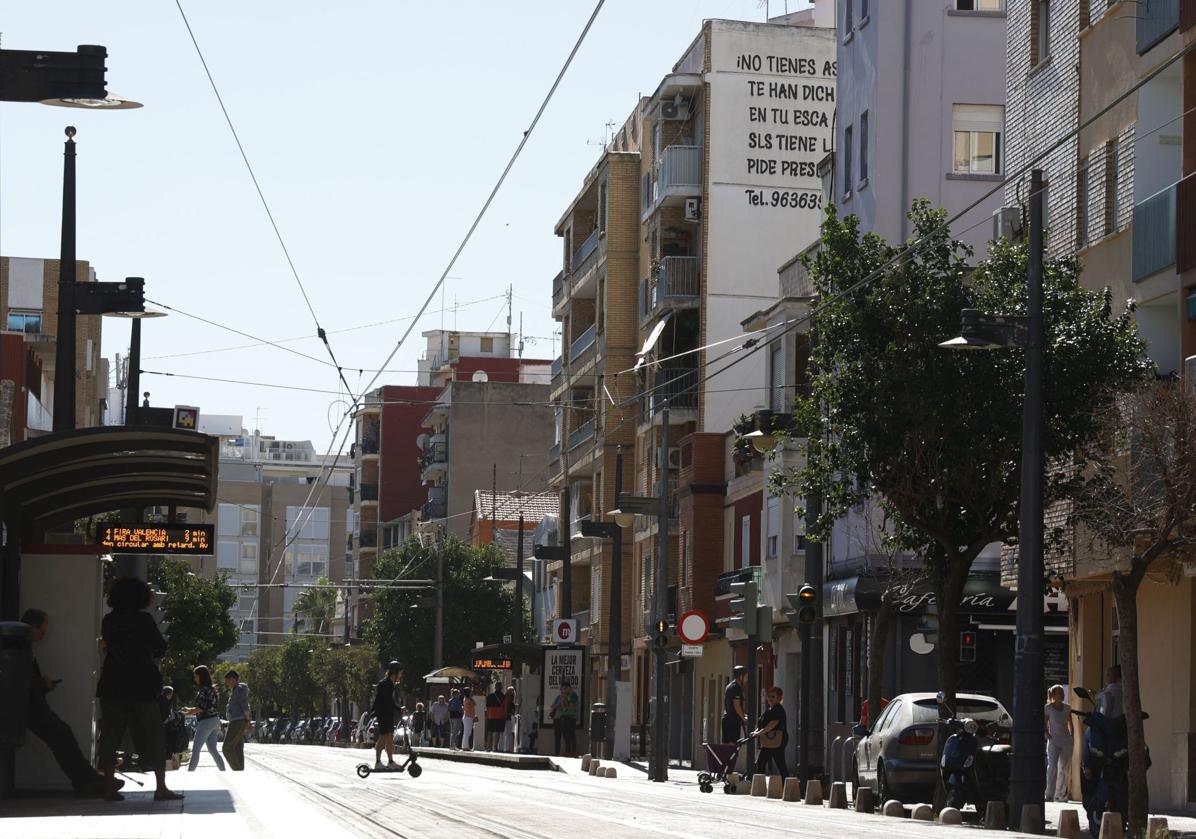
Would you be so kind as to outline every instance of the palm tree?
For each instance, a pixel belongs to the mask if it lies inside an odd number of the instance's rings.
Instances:
[[[317,634],[326,634],[333,618],[337,594],[337,590],[326,577],[320,577],[314,587],[307,588],[296,600],[293,607],[293,613],[304,623],[305,627],[309,624],[315,626]]]

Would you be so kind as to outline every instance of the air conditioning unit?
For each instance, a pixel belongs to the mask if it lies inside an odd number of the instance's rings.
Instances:
[[[290,450],[294,448],[294,443],[290,441],[289,441],[285,443],[285,448],[286,450]]]
[[[1020,238],[1022,231],[1022,215],[1020,207],[1001,207],[993,213],[993,238],[1014,240]]]
[[[701,199],[696,197],[692,197],[685,200],[684,209],[684,220],[688,222],[698,222],[701,218]]]
[[[681,464],[681,456],[679,447],[670,447],[668,451],[668,468],[671,470],[679,469]],[[660,466],[660,450],[656,448],[655,455],[655,460],[658,469]]]
[[[690,117],[688,105],[678,97],[673,100],[662,103],[661,108],[661,115],[664,120],[686,120]]]

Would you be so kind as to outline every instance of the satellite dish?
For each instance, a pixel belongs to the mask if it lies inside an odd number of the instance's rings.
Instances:
[[[473,373],[472,378],[473,382],[483,383],[488,381],[488,376],[484,370],[478,370]]]
[[[429,438],[427,434],[421,433],[416,440],[417,447],[421,449],[426,449]]]

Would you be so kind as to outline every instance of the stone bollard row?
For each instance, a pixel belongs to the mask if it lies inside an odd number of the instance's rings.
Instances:
[[[991,830],[1005,830],[1007,822],[1005,806],[1004,802],[998,801],[989,801],[987,806],[984,818],[984,828]]]
[[[856,791],[855,800],[855,811],[862,813],[873,813],[876,806],[875,797],[875,792],[872,787],[864,785],[859,787]]]
[[[891,799],[884,802],[882,806],[882,815],[892,817],[897,817],[904,818],[906,814],[902,803],[894,799]]]
[[[1079,817],[1079,811],[1072,809],[1063,809],[1060,812],[1056,835],[1065,839],[1081,839],[1081,831]]]
[[[1120,813],[1113,811],[1107,811],[1102,815],[1099,835],[1099,839],[1123,839],[1123,826]]]
[[[596,776],[598,771],[601,767],[600,761],[596,760],[591,760],[589,767],[588,773],[592,776]]]
[[[758,772],[752,776],[750,795],[754,797],[764,797],[767,792],[767,777],[763,774]]]
[[[821,806],[823,802],[822,784],[820,779],[812,779],[807,782],[805,793],[804,803],[808,805],[814,805]]]
[[[769,775],[767,781],[767,797],[770,799],[782,799],[784,778],[779,775]]]
[[[962,825],[962,815],[958,809],[953,807],[945,807],[939,814],[939,823],[945,825]]]
[[[913,806],[911,813],[911,818],[915,820],[926,821],[933,821],[934,815],[933,807],[929,804],[924,803],[920,803]]]
[[[831,809],[847,809],[847,787],[845,782],[839,781],[831,784],[828,804]]]
[[[1161,817],[1149,817],[1148,822],[1147,835],[1148,839],[1168,839],[1170,835],[1167,818]]]
[[[590,767],[592,760],[592,755],[587,753],[581,756],[581,771],[585,772],[589,772]]]
[[[801,780],[795,777],[790,777],[785,780],[783,791],[783,800],[789,802],[796,802],[801,800]]]
[[[1044,833],[1044,814],[1042,805],[1033,803],[1028,803],[1023,805],[1019,825],[1019,832],[1036,835],[1040,835]]]

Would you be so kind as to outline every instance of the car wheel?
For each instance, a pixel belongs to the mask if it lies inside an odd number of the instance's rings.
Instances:
[[[878,762],[876,773],[876,782],[877,796],[881,805],[892,798],[891,792],[883,762]]]

